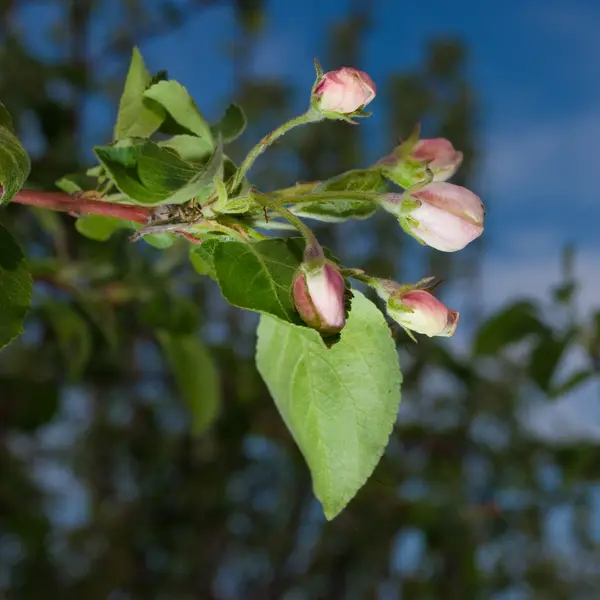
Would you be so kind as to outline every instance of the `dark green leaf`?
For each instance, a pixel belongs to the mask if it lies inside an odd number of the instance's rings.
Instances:
[[[214,266],[214,254],[216,249],[219,244],[229,241],[232,241],[231,238],[213,237],[204,241],[201,245],[193,246],[190,251],[190,259],[194,268],[199,274],[208,276],[216,280],[216,274]]]
[[[551,386],[552,379],[559,365],[560,361],[572,340],[573,335],[571,331],[565,335],[560,337],[550,331],[548,334],[541,336],[532,351],[530,360],[529,371],[530,376],[539,386],[542,391],[548,392]]]
[[[524,301],[515,304],[494,315],[482,325],[476,335],[474,346],[475,354],[493,354],[499,352],[506,346],[520,341],[531,335],[538,334],[543,334],[547,333],[547,328],[538,317],[536,308],[532,303]]]
[[[293,278],[301,263],[304,242],[300,237],[291,239],[273,239],[252,243],[233,241],[217,244],[212,255],[215,274],[223,295],[230,304],[238,307],[273,315],[293,323],[302,324],[292,302],[291,289]]]
[[[31,303],[32,287],[32,279],[26,267],[26,260],[17,244],[6,230],[0,224],[0,350],[23,332],[23,321]]]
[[[207,141],[212,142],[212,136],[210,127],[201,114],[192,98],[188,93],[184,86],[175,81],[160,81],[146,90],[144,94],[146,98],[150,98],[162,106],[178,124],[188,132],[193,134]]]
[[[92,345],[92,339],[90,329],[84,318],[70,305],[56,302],[47,302],[43,307],[43,311],[47,316],[56,336],[57,341],[63,357],[63,363],[67,370],[70,380],[74,381],[80,378],[91,357]]]
[[[2,415],[4,422],[9,423],[12,428],[27,432],[31,432],[40,427],[45,425],[52,420],[59,407],[59,390],[56,382],[48,381],[40,381],[30,378],[0,377],[0,390],[2,390]]]
[[[268,316],[262,316],[258,331],[257,366],[286,424],[303,454],[311,471],[315,494],[323,505],[326,517],[331,520],[344,508],[371,475],[384,451],[395,422],[401,397],[400,393],[401,377],[395,345],[384,317],[374,304],[355,291],[349,318],[338,343],[328,350],[316,331],[289,324]]]
[[[12,121],[8,112],[0,102],[0,206],[10,201],[22,187],[28,177],[30,170],[30,158],[18,139],[14,134],[12,128]]]
[[[157,293],[148,301],[144,302],[139,311],[140,322],[153,329],[167,331],[170,333],[178,335],[188,334],[196,329],[198,325],[198,307],[191,301],[181,297],[165,293]]]
[[[120,104],[114,135],[114,140],[120,140],[130,137],[148,137],[158,129],[165,117],[165,111],[159,104],[150,100],[143,95],[147,87],[152,81],[152,77],[146,68],[142,57],[138,49],[134,47],[131,62]]]
[[[183,160],[172,150],[148,140],[131,139],[108,146],[94,148],[97,156],[121,192],[136,202],[147,205],[184,203],[196,196],[202,201],[212,193],[213,179],[222,166],[222,147],[220,143],[205,165],[194,165]]]
[[[218,373],[209,352],[197,337],[191,334],[173,334],[163,330],[157,332],[157,337],[161,345],[166,358],[173,371],[176,384],[192,415],[192,429],[194,434],[201,435],[210,427],[218,415],[221,403],[221,389]]]
[[[231,142],[240,136],[245,130],[247,123],[246,117],[241,107],[236,104],[231,104],[226,110],[225,114],[218,124],[211,128],[215,136],[220,133],[225,143]]]

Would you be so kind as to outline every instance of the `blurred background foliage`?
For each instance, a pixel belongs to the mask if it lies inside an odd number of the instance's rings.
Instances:
[[[12,600],[241,599],[386,599],[504,600],[525,598],[567,600],[596,598],[600,581],[598,447],[574,437],[560,443],[533,433],[526,417],[532,397],[554,401],[600,373],[600,312],[584,323],[572,306],[577,292],[571,249],[565,251],[562,282],[544,304],[522,299],[481,321],[477,293],[482,243],[454,255],[426,251],[401,235],[396,222],[384,213],[366,222],[318,226],[318,234],[339,255],[377,275],[408,281],[427,274],[462,282],[470,302],[461,308],[464,322],[477,323],[475,334],[460,345],[421,339],[417,346],[395,331],[404,378],[402,409],[387,451],[371,480],[336,521],[326,523],[312,493],[307,469],[252,363],[256,318],[225,304],[211,281],[191,268],[185,241],[163,251],[128,242],[124,231],[102,244],[76,232],[72,217],[14,205],[2,213],[31,259],[36,288],[24,336],[0,354],[0,597]],[[47,0],[55,15],[47,24],[63,51],[49,57],[35,50],[14,17],[29,1],[0,0],[0,97],[10,110],[34,159],[30,184],[50,188],[56,179],[81,167],[88,95],[104,94],[117,103],[132,46],[174,32],[191,16],[227,3],[236,14],[236,44],[226,48],[234,73],[234,98],[246,109],[251,126],[231,152],[238,160],[253,141],[292,114],[295,92],[282,80],[252,76],[247,62],[260,38],[265,15],[261,0],[120,0]],[[379,111],[385,112],[382,156],[420,120],[426,137],[447,136],[467,157],[454,182],[469,185],[477,168],[478,96],[465,74],[470,52],[458,39],[431,39],[419,67],[379,83]],[[366,164],[361,128],[329,122],[294,132],[257,165],[252,179],[264,188],[286,186],[297,180],[317,180]],[[354,2],[354,9],[332,29],[323,65],[361,64],[363,34],[371,27],[367,3]],[[100,36],[103,50],[92,55],[89,40],[105,3],[120,14]],[[563,358],[574,350],[583,357],[581,371],[564,370]],[[111,60],[119,76],[105,75],[98,63]],[[552,519],[565,514],[558,534]],[[413,255],[422,266],[416,274]]]

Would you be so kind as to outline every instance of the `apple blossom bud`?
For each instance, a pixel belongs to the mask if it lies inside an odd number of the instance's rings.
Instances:
[[[429,176],[433,182],[444,182],[454,175],[461,164],[463,159],[463,153],[455,149],[449,140],[443,138],[421,139],[415,143],[409,139],[409,147],[404,152],[405,145],[401,145],[391,154],[381,159],[377,164],[382,167],[385,176],[402,187],[409,188],[425,181]]]
[[[462,249],[482,234],[485,214],[483,204],[478,196],[464,187],[444,182],[434,182],[421,189],[406,192],[402,195],[388,194],[382,197],[381,206],[398,217],[402,228],[423,244],[444,252],[454,252]]]
[[[427,291],[420,289],[414,289],[405,293],[397,292],[388,297],[387,306],[388,314],[404,328],[431,337],[437,336],[448,337],[453,336],[459,321],[459,313],[450,309]]]
[[[318,265],[312,265],[304,263],[294,280],[292,288],[293,292],[293,299],[297,310],[304,322],[312,328],[324,333],[337,333],[345,326],[345,282],[337,268],[331,263],[325,261]]]
[[[313,89],[314,107],[322,113],[332,113],[346,115],[351,115],[361,109],[373,100],[376,94],[376,86],[368,74],[362,71],[348,67],[344,67],[337,70],[322,74]]]

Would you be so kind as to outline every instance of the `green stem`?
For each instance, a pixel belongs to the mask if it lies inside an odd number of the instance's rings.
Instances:
[[[297,229],[305,238],[308,245],[319,245],[315,235],[312,231],[306,224],[283,205],[280,200],[270,195],[264,195],[254,194],[253,199],[260,204],[273,210],[278,213]]]
[[[358,200],[378,202],[381,193],[352,191],[341,190],[339,191],[327,191],[316,193],[306,193],[295,196],[291,194],[279,194],[276,192],[269,194],[280,202],[287,204],[302,203],[306,202],[331,201]]]
[[[235,191],[260,154],[266,150],[271,144],[290,130],[295,127],[324,119],[322,115],[311,108],[307,112],[283,124],[267,135],[255,146],[252,148],[237,171],[230,185],[230,189]]]

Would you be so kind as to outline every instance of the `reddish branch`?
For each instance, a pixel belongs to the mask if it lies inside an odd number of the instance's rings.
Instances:
[[[32,190],[22,190],[13,198],[12,202],[22,204],[29,205],[56,211],[63,211],[75,216],[90,214],[102,215],[147,224],[152,214],[152,210],[141,206],[122,204],[118,204],[89,199],[79,195],[71,195],[59,192],[51,192]]]

